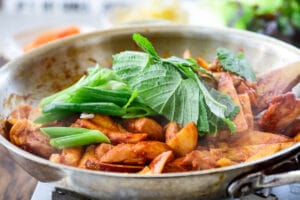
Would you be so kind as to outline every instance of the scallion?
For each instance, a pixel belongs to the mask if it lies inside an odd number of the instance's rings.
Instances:
[[[77,134],[60,137],[51,139],[50,141],[50,145],[56,148],[61,149],[65,148],[82,146],[90,144],[99,143],[110,143],[110,141],[108,137],[99,131],[97,130],[91,130],[81,134]]]

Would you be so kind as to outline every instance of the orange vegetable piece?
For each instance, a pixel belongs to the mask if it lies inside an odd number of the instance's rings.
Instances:
[[[205,60],[201,57],[197,57],[196,61],[197,59],[197,64],[208,70],[209,70],[209,65],[206,60]]]
[[[78,34],[80,31],[78,27],[76,26],[71,26],[65,28],[56,30],[52,30],[42,33],[35,38],[32,43],[29,44],[24,47],[24,51],[26,52],[41,45],[45,44],[51,41],[58,39],[75,34]]]
[[[170,146],[175,153],[175,154],[179,156],[183,156],[195,149],[196,146],[198,141],[198,131],[196,125],[193,123],[195,122],[190,122],[184,127],[171,139],[167,142],[167,145]]]
[[[223,157],[221,158],[217,161],[217,165],[221,167],[230,166],[236,164],[237,164],[237,163],[227,158]]]

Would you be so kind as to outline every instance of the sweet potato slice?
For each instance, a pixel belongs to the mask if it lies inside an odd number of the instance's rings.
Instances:
[[[60,157],[60,163],[71,166],[76,166],[78,165],[82,155],[83,151],[82,147],[74,147],[72,148],[66,148],[62,150]]]
[[[106,163],[121,163],[126,164],[141,165],[145,164],[146,161],[150,161],[154,159],[155,157],[164,152],[170,150],[170,148],[167,144],[157,141],[142,141],[135,144],[119,144],[105,154],[101,157],[100,161]]]
[[[258,145],[248,145],[235,147],[220,149],[210,149],[210,153],[219,159],[221,158],[225,158],[238,163],[243,162],[253,155],[266,146],[266,144],[262,144]]]
[[[147,134],[145,133],[131,133],[127,132],[113,131],[109,129],[99,126],[98,126],[90,121],[85,119],[78,119],[75,123],[80,127],[92,129],[101,131],[102,132],[107,136],[108,136],[112,144],[125,143],[136,143],[140,141],[144,140],[147,138]]]
[[[162,141],[163,137],[163,129],[159,123],[158,124],[155,120],[145,117],[141,117],[143,118],[130,119],[124,120],[126,129],[130,132],[137,133],[146,133],[148,134],[148,138],[151,139],[155,140]]]
[[[153,174],[149,167],[147,166],[145,166],[142,170],[137,173],[140,174],[144,174],[149,175]]]
[[[262,158],[275,153],[279,151],[280,149],[280,144],[276,143],[278,144],[274,143],[276,144],[271,144],[267,145],[263,148],[261,149],[256,153],[248,158],[245,162],[249,162],[252,161]]]
[[[155,158],[152,161],[149,166],[150,170],[151,170],[152,174],[158,174],[162,173],[163,170],[167,162],[171,161],[174,157],[174,155],[172,151],[167,151],[160,154]]]
[[[300,132],[298,132],[293,139],[295,142],[300,142]]]
[[[99,168],[98,164],[98,160],[95,155],[95,145],[89,145],[86,149],[79,163],[78,167],[81,168],[87,169],[98,170]]]
[[[60,163],[60,158],[61,160],[60,154],[56,153],[54,153],[50,155],[49,160],[49,161],[57,163]]]
[[[179,156],[183,156],[192,151],[196,147],[198,140],[198,131],[196,125],[192,122],[190,122],[178,132],[172,139],[167,142],[167,145],[170,146],[175,153],[175,154]]]
[[[89,120],[95,124],[102,127],[113,131],[122,132],[126,132],[126,130],[119,124],[114,121],[113,120],[110,116],[97,114],[94,114],[94,117],[90,119]]]
[[[281,143],[276,143],[264,144],[250,145],[240,146],[228,148],[210,149],[210,153],[220,158],[225,158],[238,163],[242,162],[249,161],[261,158],[265,156],[270,155],[278,151],[288,147],[294,144],[294,142],[285,142]]]
[[[238,133],[236,134],[231,136],[227,141],[230,147],[242,146],[249,145],[268,144],[278,143],[282,143],[291,141],[291,139],[283,135],[273,133],[258,131],[245,131],[247,132]]]
[[[232,101],[238,105],[240,109],[240,111],[236,116],[233,121],[236,126],[236,128],[237,132],[241,132],[247,130],[248,128],[247,122],[245,118],[243,110],[240,102],[235,88],[232,80],[230,75],[227,73],[222,73],[219,79],[218,88],[218,89],[221,93],[230,95]]]
[[[237,163],[227,158],[223,157],[224,158],[220,158],[217,162],[217,166],[222,167],[230,166],[233,165],[237,164]]]

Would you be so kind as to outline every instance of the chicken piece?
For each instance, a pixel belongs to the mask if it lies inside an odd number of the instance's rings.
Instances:
[[[125,133],[117,131],[113,131],[109,129],[99,126],[86,119],[78,119],[75,123],[80,127],[96,130],[98,130],[104,133],[110,140],[112,144],[125,143],[136,143],[138,142],[146,139],[148,135],[145,133],[133,133],[125,132]]]
[[[164,143],[157,141],[142,141],[135,144],[119,144],[105,154],[101,157],[100,161],[106,163],[121,163],[125,164],[144,165],[146,161],[150,161],[154,159],[155,157],[164,152],[170,150],[169,146]]]
[[[78,165],[82,155],[83,150],[82,147],[76,147],[72,148],[66,148],[62,150],[61,154],[51,154],[49,160],[53,162],[75,167]]]
[[[150,170],[151,170],[152,174],[158,174],[162,173],[165,166],[167,162],[170,162],[174,157],[174,155],[172,151],[167,151],[160,154],[155,158],[152,161],[149,166]]]
[[[51,154],[57,151],[55,148],[51,147],[49,143],[50,139],[48,136],[39,131],[39,128],[34,124],[30,121],[26,119],[23,119],[16,121],[14,125],[12,127],[9,134],[10,140],[13,143],[18,146],[27,151],[48,159]]]
[[[90,121],[97,125],[110,130],[120,132],[126,132],[126,130],[119,124],[113,121],[111,117],[106,115],[94,114],[94,117],[90,119]]]
[[[143,118],[129,119],[128,119],[124,121],[126,129],[130,132],[137,133],[147,133],[149,139],[161,141],[163,140],[163,129],[160,124],[158,124],[155,120],[145,117],[141,117]]]
[[[283,95],[278,96],[273,99],[272,100],[268,108],[260,118],[258,121],[258,125],[265,131],[274,132],[279,132],[287,127],[300,115],[300,99],[297,99],[294,93],[289,92]]]
[[[81,168],[87,169],[104,171],[117,172],[125,172],[129,173],[136,172],[140,171],[143,167],[144,166],[124,165],[117,164],[105,163],[99,161],[101,160],[97,159],[96,151],[96,147],[95,145],[91,145],[89,146],[88,146],[84,154],[81,159],[78,167]]]
[[[206,134],[205,137],[206,141],[208,141],[209,146],[213,146],[217,147],[219,142],[225,142],[223,141],[227,142],[228,138],[231,138],[232,136],[232,134],[230,130],[221,130],[217,132],[215,136],[214,135]],[[240,133],[236,133],[234,134],[238,134]]]
[[[297,135],[298,132],[299,134],[300,130],[300,119],[297,119],[291,123],[287,128],[281,131],[281,133],[289,137],[293,137]]]
[[[89,145],[86,149],[79,163],[78,167],[81,168],[94,170],[98,170],[99,168],[99,160],[96,158],[95,153],[95,145]]]
[[[98,157],[96,158],[100,160],[102,156],[113,148],[114,146],[110,144],[104,143],[102,143],[98,145],[95,150],[95,156]]]
[[[195,149],[196,146],[198,141],[198,131],[196,125],[192,122],[190,122],[178,132],[172,139],[167,142],[167,145],[171,147],[171,148],[175,153],[175,154],[179,156],[183,156]]]
[[[268,73],[263,75],[259,77],[258,81],[257,94],[258,94],[257,98],[257,102],[258,104],[255,109],[254,112],[256,114],[265,109],[268,107],[270,102],[274,100],[271,100],[276,97],[284,94],[291,90],[294,86],[298,84],[300,80],[300,70],[299,63],[294,63],[296,64],[289,65],[288,67],[280,68]]]
[[[227,139],[227,143],[228,143],[230,147],[242,146],[249,145],[267,144],[280,143],[289,142],[292,140],[291,139],[283,135],[276,134],[267,132],[255,131],[245,131],[247,132],[237,133],[231,136],[231,137]]]
[[[243,93],[245,94],[239,94],[238,97],[241,104],[241,106],[243,110],[244,114],[248,127],[249,130],[250,128],[250,130],[254,128],[254,119],[251,107],[251,104],[249,96],[247,93]]]
[[[237,162],[233,162],[233,161],[227,158],[223,157],[224,158],[220,158],[217,162],[217,166],[220,167],[224,167],[233,165],[238,164]]]
[[[195,150],[186,155],[183,161],[183,165],[187,167],[188,169],[193,170],[202,170],[209,169],[217,167],[217,161],[220,159],[206,150],[201,151],[197,150]]]
[[[166,164],[163,170],[163,173],[167,173],[182,172],[188,171],[188,170],[186,166],[185,167],[183,162],[185,158],[186,157],[182,157],[178,158],[170,162],[166,163]]]
[[[137,173],[140,174],[149,175],[153,174],[149,167],[147,166],[145,166],[142,170]]]
[[[166,143],[172,139],[182,128],[180,125],[175,122],[170,122],[165,126],[164,130],[165,128],[165,141]]]
[[[39,106],[35,107],[33,107],[29,114],[28,119],[31,121],[33,121],[38,118],[41,114],[41,110]]]
[[[233,82],[234,86],[235,87],[238,94],[248,94],[248,95],[250,99],[251,105],[257,105],[257,82],[250,82],[246,80],[241,77],[234,74],[230,74]]]
[[[7,120],[10,124],[14,124],[18,122],[18,120],[23,119],[28,119],[29,115],[32,110],[33,109],[31,105],[25,104],[19,106],[11,112]]]
[[[135,173],[141,171],[143,168],[143,166],[137,165],[126,165],[120,164],[104,163],[99,162],[98,165],[98,170],[103,171],[115,172],[130,173]]]
[[[217,142],[215,146],[215,148],[229,148],[229,144],[226,142]]]
[[[235,88],[234,87],[233,82],[231,78],[230,74],[226,73],[222,73],[219,79],[218,88],[218,89],[221,93],[230,95],[231,98],[234,103],[239,106],[240,110],[240,111],[236,116],[233,121],[236,126],[236,130],[237,132],[241,132],[247,130],[248,128],[247,122],[245,118],[244,113]]]
[[[256,83],[250,83],[244,80],[236,89],[238,94],[246,94],[248,95],[250,100],[251,106],[253,106],[253,107],[257,105],[257,98],[256,85],[257,87]]]

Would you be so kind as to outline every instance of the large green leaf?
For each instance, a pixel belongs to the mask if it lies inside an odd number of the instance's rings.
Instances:
[[[123,81],[128,82],[129,82],[135,77],[149,64],[150,58],[149,54],[144,53],[140,52],[130,51],[121,52],[121,53],[113,55],[113,69],[116,73],[116,74],[120,76]]]
[[[171,121],[175,121],[181,124],[185,124],[191,121],[197,122],[199,110],[199,90],[194,80],[190,79],[183,79],[180,73],[172,66],[168,65],[164,66],[160,63],[152,64],[148,66],[141,66],[141,63],[126,68],[126,75],[122,68],[123,64],[123,60],[114,60],[113,68],[120,77],[124,79],[132,90],[137,90],[139,96],[144,102],[148,106],[158,113],[164,116]],[[136,73],[136,68],[140,68],[139,73]],[[148,65],[145,61],[143,65]],[[127,56],[131,56],[128,53]]]
[[[223,48],[218,48],[217,51],[217,56],[218,60],[221,65],[225,70],[236,74],[244,78],[249,81],[254,82],[256,82],[257,81],[256,76],[252,68],[246,59],[244,55],[244,54],[241,53],[237,55],[236,56],[227,49]]]

